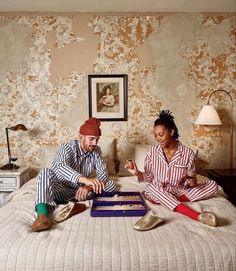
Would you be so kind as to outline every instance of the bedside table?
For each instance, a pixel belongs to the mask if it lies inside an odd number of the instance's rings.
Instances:
[[[1,192],[10,191],[14,191],[20,188],[23,184],[29,180],[29,168],[27,167],[20,167],[19,169],[13,170],[0,170],[0,190]]]
[[[228,196],[228,200],[231,201],[236,207],[236,169],[207,169],[206,172],[208,173],[208,177],[213,180],[214,180],[222,187],[224,191],[227,195]]]

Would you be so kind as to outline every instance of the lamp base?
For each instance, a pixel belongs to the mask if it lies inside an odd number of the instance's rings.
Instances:
[[[0,167],[1,170],[10,170],[17,169],[20,167],[18,165],[11,163],[9,163]]]

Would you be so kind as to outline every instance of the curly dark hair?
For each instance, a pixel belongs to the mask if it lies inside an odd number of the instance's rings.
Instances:
[[[178,129],[174,121],[174,117],[172,116],[172,112],[169,111],[171,110],[163,110],[159,112],[158,117],[155,121],[154,123],[154,127],[158,125],[162,125],[169,130],[174,130],[174,133],[172,137],[176,140],[180,137],[179,136]]]
[[[108,85],[103,86],[103,92],[105,93],[107,89],[111,89],[109,90],[112,91],[111,85],[107,84]]]

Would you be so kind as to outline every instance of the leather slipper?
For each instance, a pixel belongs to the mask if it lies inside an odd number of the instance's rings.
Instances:
[[[153,211],[154,210],[149,210],[146,215],[135,223],[134,225],[134,229],[140,231],[145,231],[150,230],[154,228],[158,225],[164,223],[164,219],[157,216]]]
[[[62,222],[68,219],[74,215],[78,214],[86,210],[86,205],[81,203],[69,202],[68,203],[68,204],[59,211],[56,215],[54,220],[58,223]]]

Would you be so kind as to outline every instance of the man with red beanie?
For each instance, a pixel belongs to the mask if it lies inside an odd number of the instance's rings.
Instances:
[[[71,200],[76,201],[87,200],[95,193],[101,193],[102,191],[111,192],[116,189],[115,183],[111,180],[109,178],[105,162],[102,157],[101,150],[97,144],[101,135],[100,122],[97,118],[91,118],[86,120],[80,128],[79,140],[74,140],[64,144],[60,147],[52,165],[51,169],[47,168],[43,168],[38,175],[37,182],[36,207],[37,217],[32,226],[32,231],[40,231],[49,229],[51,226],[51,222],[48,216],[50,212],[54,211],[55,207],[60,204],[69,202],[62,216],[55,220],[58,222],[64,221],[73,215],[84,211],[86,207],[85,204],[70,202]],[[96,173],[96,178],[90,178],[89,176],[94,170]]]

